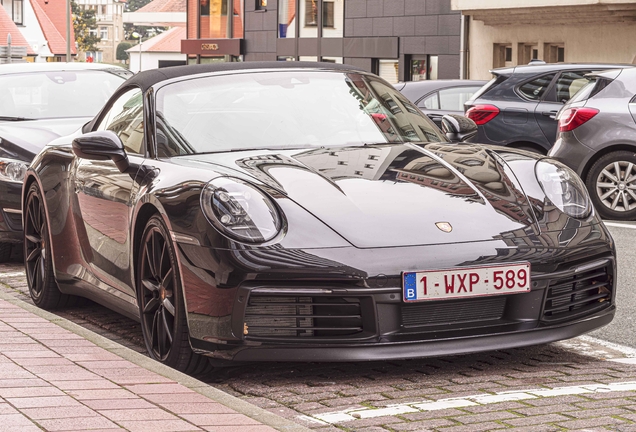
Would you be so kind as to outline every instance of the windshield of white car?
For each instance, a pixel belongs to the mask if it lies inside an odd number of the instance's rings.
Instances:
[[[34,72],[0,75],[0,118],[19,120],[25,119],[34,120],[52,118],[90,117],[95,116],[108,99],[123,82],[125,77],[105,71],[97,70],[89,71],[64,71]]]
[[[323,71],[296,71],[253,72],[252,73],[196,78],[167,85],[157,92],[157,132],[158,152],[160,157],[216,152],[274,148],[312,148],[330,146],[363,145],[369,143],[440,142],[447,141],[437,127],[410,102],[392,87],[380,79],[366,74]]]

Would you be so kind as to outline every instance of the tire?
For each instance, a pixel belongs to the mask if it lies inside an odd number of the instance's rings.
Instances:
[[[54,275],[51,257],[51,248],[47,221],[43,203],[40,192],[36,184],[32,184],[28,191],[25,208],[26,213],[24,227],[24,247],[25,267],[29,292],[34,304],[39,307],[48,310],[66,307],[76,304],[78,297],[62,294],[59,289]]]
[[[209,371],[211,367],[208,359],[193,352],[189,340],[189,332],[186,317],[181,279],[173,245],[169,240],[168,232],[160,216],[154,215],[149,220],[142,235],[137,260],[136,284],[142,331],[147,350],[151,358],[178,370],[190,374],[199,374]]]
[[[11,257],[12,248],[12,244],[10,243],[0,243],[0,263],[5,263],[9,261]]]
[[[618,220],[636,220],[636,153],[628,151],[617,151],[605,155],[600,158],[592,165],[586,179],[586,185],[596,210],[603,219]]]

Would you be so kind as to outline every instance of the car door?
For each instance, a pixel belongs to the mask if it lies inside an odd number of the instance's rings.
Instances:
[[[555,82],[536,107],[535,110],[535,118],[550,147],[555,143],[557,132],[557,124],[556,115],[567,101],[590,80],[585,75],[591,73],[591,70],[574,70],[570,71],[562,71],[556,78]]]
[[[80,222],[83,226],[77,228],[86,232],[87,241],[82,246],[84,258],[92,271],[97,278],[120,291],[114,295],[122,294],[134,295],[130,254],[130,243],[132,239],[130,231],[130,219],[134,197],[139,189],[139,185],[133,181],[134,172],[121,173],[111,160],[89,160],[78,158],[74,164],[72,176],[81,217]],[[102,116],[94,130],[100,131],[109,130],[118,135],[124,145],[131,167],[140,167],[144,160],[146,147],[144,134],[143,107],[143,99],[141,90],[135,87],[121,93]]]
[[[441,120],[444,115],[449,114],[454,114],[463,115],[464,107],[464,103],[471,99],[473,94],[479,90],[482,86],[464,86],[462,87],[455,87],[443,89],[427,95],[418,101],[417,106],[430,118],[435,122],[438,127],[441,127]]]

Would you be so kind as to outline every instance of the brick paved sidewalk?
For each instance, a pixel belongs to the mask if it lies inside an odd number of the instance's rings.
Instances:
[[[260,432],[280,430],[303,431],[307,429],[220,391],[106,339],[61,318],[7,295],[0,295],[0,431],[61,431],[82,430],[177,431],[246,431]]]

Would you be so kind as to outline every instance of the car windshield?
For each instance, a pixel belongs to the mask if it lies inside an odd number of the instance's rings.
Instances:
[[[253,149],[314,147],[413,142],[441,142],[446,140],[437,127],[410,102],[391,86],[376,77],[364,74],[321,71],[294,71],[257,72],[197,78],[166,85],[157,92],[157,139],[160,156]]]
[[[0,119],[9,120],[22,120],[55,118],[92,117],[97,114],[106,101],[123,82],[126,77],[106,71],[93,70],[89,71],[58,71],[34,72],[0,75]]]

